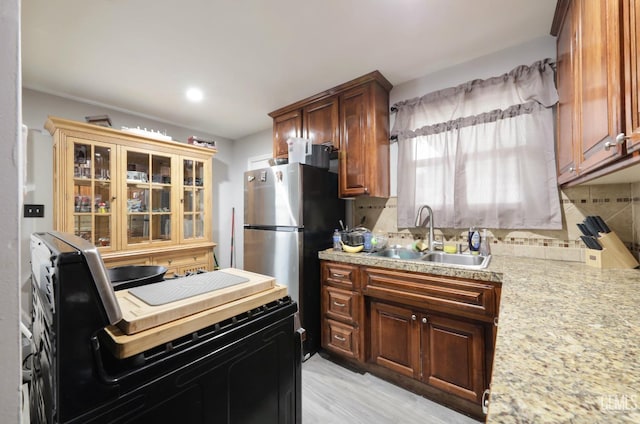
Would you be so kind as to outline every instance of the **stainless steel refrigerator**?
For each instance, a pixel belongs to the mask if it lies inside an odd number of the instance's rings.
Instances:
[[[304,356],[315,353],[320,348],[320,269],[318,252],[332,246],[332,235],[340,219],[344,220],[344,201],[338,198],[338,185],[337,174],[312,166],[295,163],[245,172],[244,193],[244,269],[275,277],[278,284],[287,286],[289,295],[298,303],[301,323],[307,332],[303,347]]]

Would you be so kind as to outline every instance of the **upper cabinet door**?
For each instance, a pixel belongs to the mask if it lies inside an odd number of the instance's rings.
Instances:
[[[204,240],[207,233],[207,224],[206,215],[208,200],[207,201],[206,183],[209,179],[208,163],[204,161],[189,159],[182,159],[182,178],[183,190],[181,202],[182,206],[182,218],[183,226],[181,234],[181,242],[198,241]]]
[[[342,133],[339,158],[339,180],[341,197],[347,197],[368,194],[369,190],[367,186],[367,139],[369,123],[367,117],[367,107],[369,103],[369,91],[367,86],[361,86],[344,93],[340,97],[340,120],[342,124]]]
[[[339,149],[339,122],[338,99],[336,95],[310,104],[303,109],[303,113],[304,137],[312,140],[312,144],[322,144],[330,142],[334,149]]]
[[[576,61],[575,55],[576,49],[576,26],[574,22],[574,4],[570,3],[563,21],[559,30],[557,41],[557,69],[556,76],[559,100],[557,107],[557,114],[558,120],[556,142],[556,154],[558,181],[561,184],[572,179],[576,176],[577,139],[574,135],[576,109],[575,104],[575,95],[576,71],[575,67]]]
[[[273,147],[274,157],[280,158],[284,158],[288,157],[288,149],[287,140],[292,137],[300,137],[302,133],[302,110],[295,110],[290,112],[274,117],[273,128]]]
[[[623,53],[625,57],[625,86],[626,100],[625,104],[626,112],[625,116],[626,122],[626,135],[630,137],[626,144],[627,152],[638,150],[640,146],[640,63],[639,59],[640,51],[638,36],[640,32],[640,4],[635,0],[624,0],[624,7],[624,48]]]
[[[624,149],[620,147],[607,147],[607,143],[614,144],[617,135],[622,131],[621,64],[620,1],[583,0],[576,3],[579,17],[578,41],[580,54],[579,67],[578,101],[581,107],[579,133],[574,135],[579,137],[582,143],[579,160],[579,171],[582,173],[598,167],[619,157]]]
[[[137,249],[144,245],[156,244],[162,242],[171,242],[175,239],[171,224],[173,215],[173,198],[175,194],[172,186],[174,163],[171,155],[151,153],[145,150],[127,149],[123,155],[125,162],[121,168],[124,178],[125,187],[123,191],[126,195],[126,202],[124,214],[126,223],[123,227],[122,239],[126,241],[122,248]]]
[[[71,214],[63,217],[67,222],[63,224],[61,230],[73,233],[100,247],[101,251],[112,251],[117,242],[112,237],[111,231],[113,227],[116,214],[115,206],[117,205],[114,185],[112,184],[111,177],[115,172],[115,162],[112,155],[112,149],[116,149],[112,145],[68,137],[70,147],[69,151],[73,156],[68,163],[73,163],[73,177],[68,180],[71,184],[66,191],[73,194],[73,198],[65,196],[67,202],[73,201],[73,208],[63,207],[63,210],[73,210]]]

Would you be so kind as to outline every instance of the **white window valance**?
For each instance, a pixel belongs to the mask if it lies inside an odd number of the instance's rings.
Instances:
[[[396,117],[392,135],[397,138],[399,145],[398,174],[398,227],[414,227],[417,210],[424,204],[430,205],[434,211],[434,225],[444,228],[465,228],[472,225],[490,228],[521,229],[558,229],[562,227],[555,167],[552,106],[558,101],[551,59],[546,59],[527,66],[520,66],[503,75],[483,80],[476,80],[395,104]]]

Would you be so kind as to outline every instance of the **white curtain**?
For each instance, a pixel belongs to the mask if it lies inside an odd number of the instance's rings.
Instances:
[[[556,176],[552,107],[558,100],[550,58],[527,66],[521,66],[506,74],[485,80],[476,80],[395,104],[396,118],[392,134],[399,142],[398,177],[398,228],[414,227],[418,209],[425,204],[431,206],[434,212],[434,225],[443,228],[466,228],[470,226],[510,229],[562,229],[561,216]]]

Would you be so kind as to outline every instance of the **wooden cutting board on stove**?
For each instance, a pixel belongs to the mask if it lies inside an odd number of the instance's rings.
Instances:
[[[116,297],[122,312],[123,318],[117,325],[124,333],[129,335],[150,329],[193,314],[231,302],[274,288],[276,280],[272,277],[233,268],[227,268],[213,273],[223,272],[214,276],[223,276],[247,281],[167,303],[155,305],[147,303],[140,297],[133,294],[138,288],[138,294],[143,287],[127,290],[116,291]],[[160,288],[173,289],[167,285],[179,283],[181,279],[162,281]]]
[[[110,325],[105,328],[105,336],[102,340],[107,348],[118,359],[128,358],[152,348],[171,342],[179,338],[228,319],[261,306],[280,299],[287,295],[287,288],[276,284],[273,288],[190,315],[131,335],[126,334],[116,326]]]

